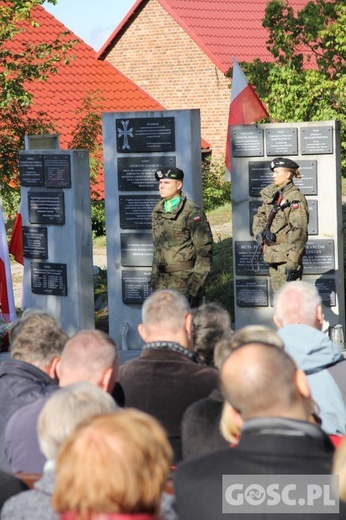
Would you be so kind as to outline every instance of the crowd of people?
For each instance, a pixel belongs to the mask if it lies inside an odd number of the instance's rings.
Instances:
[[[326,504],[320,504],[319,518],[346,518],[346,367],[344,355],[322,330],[323,310],[318,292],[312,284],[300,280],[284,283],[275,294],[272,327],[253,324],[233,332],[229,313],[218,303],[205,303],[192,309],[186,296],[172,289],[159,289],[144,301],[139,332],[144,345],[137,358],[120,365],[116,344],[108,334],[95,330],[82,330],[69,338],[49,313],[27,310],[11,329],[9,355],[0,362],[0,506],[2,520],[222,520],[227,517],[245,520],[260,513],[256,508],[250,513],[239,508],[240,499],[232,502],[224,483],[224,477],[292,476],[291,485],[302,475],[308,485],[316,477],[339,476],[339,488]],[[285,509],[286,518],[315,518],[316,512]]]

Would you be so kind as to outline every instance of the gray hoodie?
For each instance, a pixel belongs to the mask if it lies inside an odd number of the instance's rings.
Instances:
[[[340,389],[334,378],[330,373],[328,369],[338,363],[345,361],[337,346],[332,342],[326,334],[310,326],[299,324],[289,324],[279,329],[278,333],[284,342],[285,346],[285,350],[294,360],[300,369],[304,371],[307,375],[313,400],[316,402],[319,408],[319,415],[322,421],[322,427],[327,434],[344,435],[346,432],[346,406]],[[345,365],[345,379],[346,377],[346,363]]]

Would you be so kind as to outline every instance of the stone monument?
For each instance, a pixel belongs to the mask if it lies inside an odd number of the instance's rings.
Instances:
[[[103,113],[103,137],[106,207],[107,264],[109,321],[109,332],[122,350],[141,348],[142,342],[137,331],[137,327],[141,320],[141,305],[151,291],[150,282],[153,248],[151,229],[152,210],[159,198],[158,187],[154,174],[158,168],[166,166],[177,166],[184,171],[184,192],[199,205],[202,204],[200,111],[196,110],[189,110],[118,113]]]

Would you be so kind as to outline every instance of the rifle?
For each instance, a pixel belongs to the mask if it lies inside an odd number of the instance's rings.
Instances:
[[[274,205],[272,209],[267,218],[265,227],[262,232],[258,233],[256,236],[257,246],[254,254],[252,260],[252,268],[254,272],[258,272],[260,268],[259,263],[260,258],[264,249],[265,244],[270,240],[270,241],[275,243],[276,239],[275,234],[271,233],[270,230],[271,226],[283,200],[282,192],[278,190],[275,194],[273,199]],[[286,207],[287,203],[282,207]],[[270,239],[268,238],[270,234]]]

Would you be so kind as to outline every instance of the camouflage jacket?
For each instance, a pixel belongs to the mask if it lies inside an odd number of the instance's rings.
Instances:
[[[287,267],[297,269],[302,257],[308,237],[308,225],[309,215],[307,203],[304,196],[291,180],[287,184],[280,188],[274,184],[269,185],[261,191],[261,195],[263,202],[253,220],[253,230],[254,236],[264,230],[269,215],[274,206],[274,201],[276,193],[280,191],[282,195],[283,199],[269,230],[276,235],[276,242],[270,245],[264,245],[264,260],[268,263],[287,263]]]
[[[205,214],[199,207],[182,194],[182,198],[178,206],[165,214],[164,209],[164,200],[162,199],[156,204],[153,211],[152,226],[154,250],[152,273],[152,285],[155,290],[160,277],[159,266],[170,266],[186,262],[192,262],[191,272],[188,278],[188,286],[190,294],[196,295],[203,286],[211,268],[213,239],[211,230]]]

